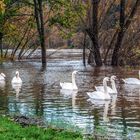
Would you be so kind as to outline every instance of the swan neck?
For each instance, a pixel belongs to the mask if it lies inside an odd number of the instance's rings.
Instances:
[[[105,94],[108,94],[107,87],[107,81],[105,80],[103,80],[103,85]]]
[[[72,82],[73,86],[76,86],[75,76],[76,75],[72,74]]]
[[[111,83],[112,89],[116,92],[117,92],[116,85],[115,86],[115,81],[111,79]]]
[[[19,78],[19,73],[17,73],[16,76],[16,78]]]

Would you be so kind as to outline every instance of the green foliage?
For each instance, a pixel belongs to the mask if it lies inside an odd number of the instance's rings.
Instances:
[[[5,5],[4,0],[0,0],[0,16],[4,14],[5,10]]]
[[[70,0],[64,1],[66,0],[48,0],[48,2],[50,6],[50,8],[51,6],[54,12],[54,15],[49,19],[50,23],[49,25],[51,26],[54,25],[58,25],[62,30],[66,30],[67,31],[62,31],[61,34],[64,38],[64,34],[66,34],[65,38],[67,38],[71,37],[74,32],[77,32],[78,27],[80,24],[80,20],[81,22],[79,15],[85,16],[86,10],[84,6],[85,5],[81,5],[83,4],[81,3],[76,4]]]
[[[33,17],[29,17],[31,18],[28,20],[28,27],[29,25],[32,29],[36,29],[36,25],[35,21]]]
[[[10,7],[11,4],[12,6],[12,0],[4,0],[5,8],[4,12],[0,14],[0,32],[2,32],[4,34],[9,34],[9,32],[13,32],[11,31],[15,30],[15,27],[13,23],[8,22],[8,20],[10,20],[17,11],[18,9],[18,7]]]
[[[47,128],[47,129],[36,127],[37,126],[21,127],[20,125],[13,122],[9,119],[2,117],[0,117],[0,139],[3,140],[35,140],[82,140],[82,136],[78,133],[70,132],[60,129]]]

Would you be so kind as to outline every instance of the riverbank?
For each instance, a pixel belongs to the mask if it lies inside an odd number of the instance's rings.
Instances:
[[[46,128],[42,128],[38,126],[29,125],[29,126],[24,127],[18,123],[14,121],[10,118],[5,117],[1,116],[0,117],[0,139],[3,140],[13,140],[11,139],[18,140],[81,140],[83,139],[81,134],[77,132],[72,132],[64,130],[52,128],[50,127]]]

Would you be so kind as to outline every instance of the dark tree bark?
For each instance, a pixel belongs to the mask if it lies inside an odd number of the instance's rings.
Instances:
[[[44,1],[40,0],[34,0],[34,10],[36,22],[39,35],[41,48],[42,58],[42,64],[46,64],[46,52],[45,41],[44,24],[43,16],[42,3]]]
[[[140,5],[140,0],[137,0],[134,5],[129,17],[128,18],[126,22],[125,21],[125,0],[121,0],[120,5],[120,29],[118,33],[117,42],[116,42],[114,50],[113,49],[112,60],[111,65],[116,66],[120,65],[119,64],[119,51],[121,48],[122,43],[124,35],[125,35],[125,33],[129,27],[131,23],[132,19],[134,16],[137,10]]]
[[[28,27],[26,30],[25,28],[25,31],[21,39],[18,43],[16,47],[15,45],[15,49],[12,50],[11,55],[11,60],[13,60],[15,55],[17,51],[20,47],[22,43],[25,38],[26,35],[28,31]]]
[[[88,34],[92,41],[93,45],[93,46],[90,51],[89,58],[89,60],[88,58],[90,64],[93,64],[95,61],[97,67],[98,66],[102,66],[102,61],[100,53],[100,49],[98,43],[98,12],[99,0],[93,0],[92,3],[92,25],[91,29],[88,29],[86,30]]]
[[[119,54],[119,50],[121,47],[122,42],[124,34],[124,29],[125,15],[125,0],[121,0],[120,3],[120,24],[119,22],[120,26],[120,29],[118,33],[117,41],[115,45],[114,51],[113,52],[111,65],[116,66],[118,65]]]
[[[3,55],[3,41],[2,43],[3,37],[3,33],[0,32],[0,51],[1,55],[0,55],[2,59]]]

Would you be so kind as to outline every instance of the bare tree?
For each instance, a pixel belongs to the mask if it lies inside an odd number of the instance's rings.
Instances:
[[[45,42],[44,27],[43,11],[42,7],[43,1],[41,0],[34,0],[34,11],[37,27],[39,36],[41,48],[42,58],[42,64],[46,64],[46,51]]]
[[[140,0],[136,0],[136,1],[129,16],[127,20],[125,20],[125,0],[120,0],[120,20],[119,25],[120,23],[120,29],[118,33],[117,40],[117,42],[116,42],[114,50],[113,49],[112,60],[111,65],[116,66],[120,65],[119,64],[119,52],[122,46],[122,43],[124,36],[132,21],[132,19],[136,13],[137,10],[140,5]]]
[[[92,8],[92,12],[91,15],[92,13],[91,27],[87,29],[86,30],[86,31],[90,38],[92,42],[93,46],[90,50],[90,52],[88,60],[89,64],[93,64],[95,60],[96,66],[102,66],[102,61],[100,52],[100,48],[98,42],[98,14],[99,0],[93,0],[92,2],[92,6],[91,10]]]

